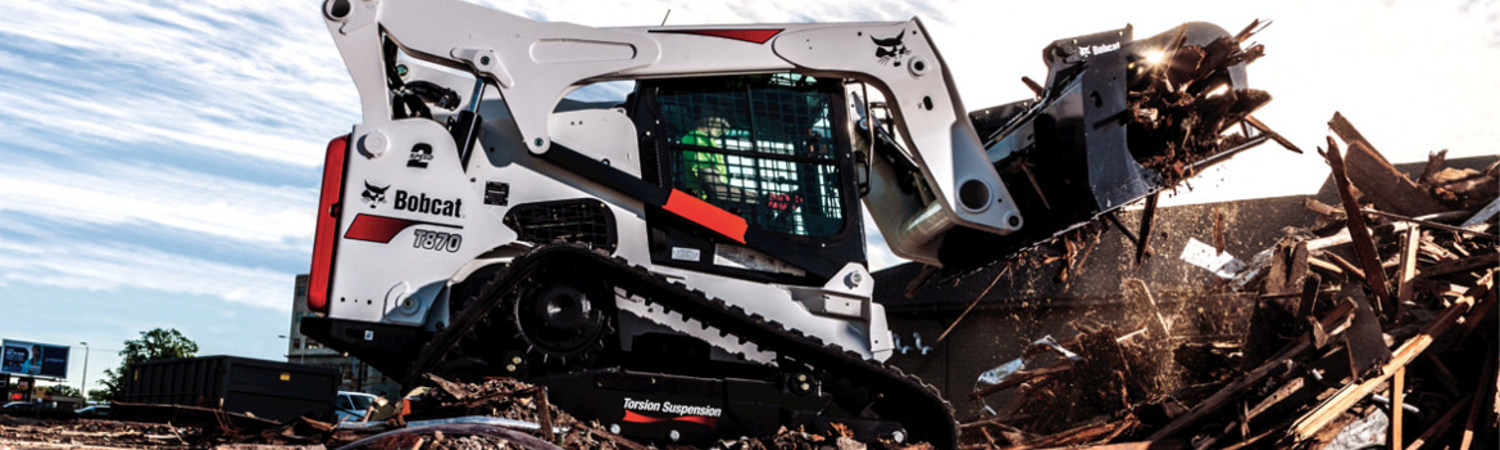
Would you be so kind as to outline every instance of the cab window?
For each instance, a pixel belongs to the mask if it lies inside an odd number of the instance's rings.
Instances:
[[[830,109],[838,80],[823,80],[797,73],[706,78],[660,86],[656,92],[669,143],[663,162],[672,186],[745,218],[753,226],[779,233],[799,236],[824,237],[836,235],[845,224],[840,177]]]

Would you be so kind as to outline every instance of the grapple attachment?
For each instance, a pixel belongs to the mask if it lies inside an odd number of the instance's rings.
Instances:
[[[961,229],[947,235],[939,255],[947,268],[960,270],[981,265],[1092,221],[1099,216],[1178,184],[1206,167],[1272,138],[1291,147],[1249,115],[1270,100],[1268,93],[1248,88],[1244,66],[1264,53],[1261,45],[1242,48],[1241,43],[1261,25],[1258,21],[1237,35],[1207,23],[1189,23],[1150,38],[1133,41],[1131,28],[1054,41],[1042,53],[1049,70],[1045,85],[1026,80],[1038,97],[970,113],[976,129],[984,139],[989,159],[1010,189],[1028,225],[1021,231],[1005,237],[984,236]],[[975,252],[976,241],[983,241],[991,251]]]

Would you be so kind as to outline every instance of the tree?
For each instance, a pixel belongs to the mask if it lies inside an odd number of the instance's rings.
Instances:
[[[111,400],[109,388],[100,388],[98,389],[93,389],[88,391],[88,400],[90,401],[101,402]]]
[[[82,396],[78,388],[72,386],[61,384],[54,384],[46,387],[49,396],[75,397],[82,398]]]
[[[130,364],[157,360],[194,357],[198,350],[198,345],[175,329],[158,328],[141,332],[139,339],[125,341],[124,348],[119,353],[122,359],[119,368],[106,370],[103,382],[107,391],[106,398],[110,400],[122,399],[129,380],[127,376]]]

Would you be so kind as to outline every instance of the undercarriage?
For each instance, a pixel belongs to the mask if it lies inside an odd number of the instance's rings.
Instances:
[[[664,442],[706,443],[725,436],[766,436],[783,426],[821,432],[844,426],[860,440],[921,441],[945,448],[957,441],[952,409],[933,388],[897,369],[822,342],[637,267],[577,244],[552,244],[536,248],[497,271],[458,305],[451,325],[436,333],[405,368],[393,361],[381,370],[402,375],[407,385],[417,384],[424,373],[469,380],[502,374],[548,386],[554,403],[582,419],[595,419],[624,435]],[[678,333],[642,333],[631,337],[626,351],[617,332],[621,319],[633,320],[622,304],[634,304],[679,318],[681,326],[695,327],[720,337],[713,344]],[[321,319],[304,322],[305,331],[324,340],[338,336],[320,336],[333,324]],[[713,352],[737,349],[734,361],[716,360]],[[362,351],[375,354],[388,351],[374,346]],[[769,365],[747,359],[771,357]]]

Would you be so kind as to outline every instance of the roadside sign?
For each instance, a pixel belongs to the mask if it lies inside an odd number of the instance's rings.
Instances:
[[[4,339],[0,347],[0,372],[21,375],[39,376],[57,379],[66,379],[69,347],[49,344]]]

